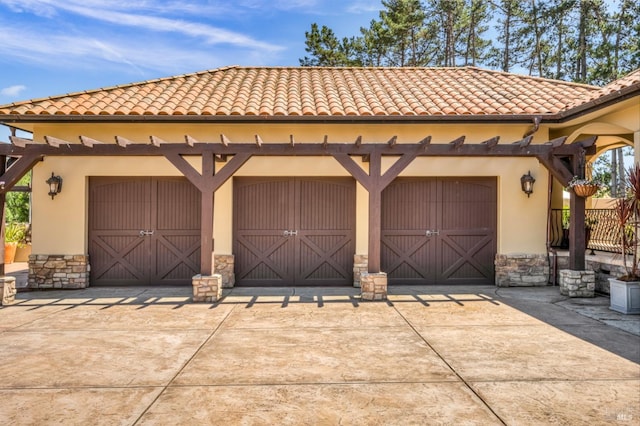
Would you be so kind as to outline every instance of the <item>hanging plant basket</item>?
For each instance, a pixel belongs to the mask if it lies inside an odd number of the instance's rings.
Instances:
[[[599,189],[599,185],[587,184],[577,184],[579,185],[574,185],[572,188],[574,192],[577,196],[584,197],[584,198],[593,196],[598,190]]]

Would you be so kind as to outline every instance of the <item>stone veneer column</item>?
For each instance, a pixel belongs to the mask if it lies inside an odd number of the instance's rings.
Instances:
[[[586,297],[595,297],[595,272],[591,270],[573,270],[565,269],[559,271],[559,278],[560,294],[573,298]]]
[[[360,288],[361,286],[361,274],[368,271],[368,255],[360,255],[356,254],[354,257],[354,263],[353,272],[354,280],[353,287]]]
[[[90,268],[88,255],[45,255],[40,254],[29,256],[29,268],[28,287],[34,289],[81,289],[89,287],[89,272]]]
[[[363,272],[361,275],[361,296],[362,300],[387,300],[387,274],[383,272],[375,273]]]
[[[3,306],[12,304],[15,300],[15,296],[17,292],[15,283],[16,279],[12,276],[2,276],[0,279],[0,285],[1,305]]]
[[[495,281],[497,287],[539,286],[544,286],[548,285],[550,271],[548,258],[547,254],[497,254],[495,261]]]
[[[222,276],[219,274],[215,274],[208,276],[199,275],[192,277],[193,295],[193,302],[216,302],[221,299],[223,286],[222,283]]]
[[[233,288],[235,283],[234,262],[234,255],[214,255],[214,272],[222,276],[222,288]]]

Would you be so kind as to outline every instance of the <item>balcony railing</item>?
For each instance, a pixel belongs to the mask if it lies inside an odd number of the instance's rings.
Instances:
[[[587,249],[617,253],[621,252],[620,236],[617,230],[615,217],[613,209],[587,209],[585,213],[585,222],[590,225],[587,231],[588,242]],[[552,247],[565,249],[569,248],[568,231],[570,213],[570,209],[552,209],[551,214],[550,241]]]

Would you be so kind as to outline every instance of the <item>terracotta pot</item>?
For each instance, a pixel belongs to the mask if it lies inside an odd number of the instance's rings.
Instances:
[[[6,264],[10,264],[14,262],[16,252],[17,248],[17,244],[15,243],[5,243],[5,247],[4,262]]]

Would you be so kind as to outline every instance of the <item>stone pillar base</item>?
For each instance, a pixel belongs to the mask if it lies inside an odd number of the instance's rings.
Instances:
[[[566,269],[559,271],[559,278],[560,294],[566,296],[573,298],[595,297],[595,272],[591,270],[584,270],[578,271]]]
[[[361,296],[362,300],[387,300],[387,274],[383,272],[377,273],[362,272],[361,275]]]
[[[40,254],[29,256],[29,266],[28,287],[32,289],[83,289],[89,287],[89,274],[90,268],[88,255],[47,255]]]
[[[361,288],[361,274],[368,271],[368,255],[359,255],[355,254],[354,257],[354,265],[353,270],[354,280],[353,287],[357,288]]]
[[[2,306],[13,304],[15,300],[16,291],[17,293],[15,282],[15,277],[11,276],[2,276],[0,279],[0,293],[2,298],[1,303]]]
[[[220,274],[222,277],[222,288],[233,288],[235,284],[234,261],[234,255],[220,255],[214,254],[214,270],[215,274]]]
[[[495,282],[497,287],[543,286],[548,285],[550,271],[548,258],[547,254],[497,254],[495,260]]]
[[[219,274],[214,274],[210,276],[197,275],[192,278],[193,294],[193,302],[216,302],[222,297],[222,276]]]

